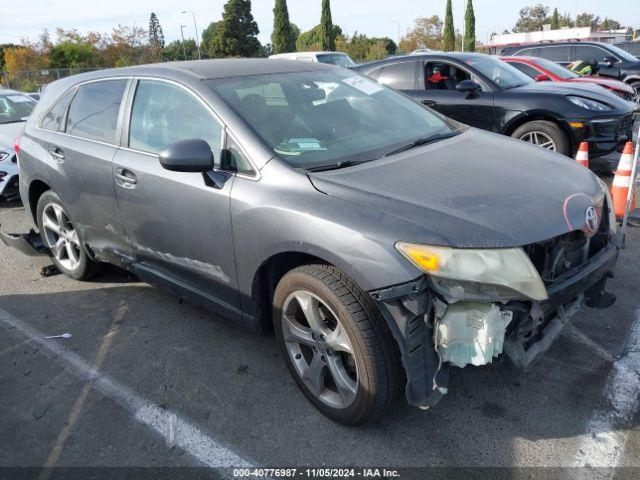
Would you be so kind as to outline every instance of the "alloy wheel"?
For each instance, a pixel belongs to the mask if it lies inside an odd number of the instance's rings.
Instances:
[[[286,349],[296,371],[308,389],[317,399],[331,407],[341,409],[349,407],[356,399],[358,388],[358,373],[352,344],[344,327],[337,316],[325,303],[312,293],[305,291],[295,291],[288,296],[284,304],[282,326]]]
[[[43,210],[42,227],[46,244],[59,264],[64,268],[70,271],[74,271],[79,266],[81,257],[81,247],[79,237],[68,216],[64,211],[61,206],[55,203],[49,203]]]
[[[527,142],[552,151],[557,151],[557,148],[556,144],[550,136],[543,132],[539,131],[532,131],[526,133],[520,137],[520,139]]]

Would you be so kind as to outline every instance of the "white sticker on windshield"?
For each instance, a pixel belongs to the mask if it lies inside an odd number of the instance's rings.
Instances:
[[[28,103],[33,101],[30,97],[21,95],[7,95],[6,98],[7,98],[14,103]]]
[[[368,95],[372,95],[384,89],[378,84],[372,81],[362,77],[349,77],[351,78],[344,79],[343,82],[352,87]]]

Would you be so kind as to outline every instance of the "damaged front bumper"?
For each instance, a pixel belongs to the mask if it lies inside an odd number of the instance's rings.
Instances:
[[[526,367],[548,349],[571,318],[584,306],[606,308],[615,301],[615,297],[604,290],[618,255],[618,247],[611,243],[586,263],[548,286],[549,300],[541,301],[477,302],[451,301],[436,292],[427,275],[408,283],[376,291],[371,293],[399,346],[407,378],[406,397],[409,403],[424,409],[432,408],[447,392],[450,366],[483,365],[505,352],[517,367]]]
[[[39,234],[32,229],[26,234],[13,234],[4,232],[0,228],[0,242],[9,247],[15,249],[24,254],[30,256],[34,256],[49,255],[50,253],[43,243]]]

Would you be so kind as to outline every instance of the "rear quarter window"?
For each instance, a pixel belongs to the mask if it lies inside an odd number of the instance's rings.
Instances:
[[[107,80],[81,85],[72,101],[67,115],[66,128],[66,133],[84,138],[111,143],[115,143],[117,122],[120,106],[127,80]]]
[[[65,115],[70,102],[75,92],[74,88],[63,95],[51,108],[43,118],[40,125],[41,128],[52,131],[64,131],[64,127]]]

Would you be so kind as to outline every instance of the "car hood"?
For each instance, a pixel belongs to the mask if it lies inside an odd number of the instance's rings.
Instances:
[[[634,93],[634,89],[630,86],[618,80],[608,79],[603,78],[599,77],[582,77],[569,79],[567,81],[571,83],[579,83],[594,84],[598,85],[618,91],[629,93]]]
[[[618,109],[627,110],[631,107],[626,102],[616,95],[594,84],[584,83],[554,82],[537,82],[518,87],[508,90],[509,92],[528,93],[536,95],[544,94],[569,95],[576,95],[581,96],[609,104]]]
[[[0,148],[4,149],[9,148],[13,151],[13,146],[16,139],[21,132],[24,128],[26,122],[24,121],[11,123],[0,124]]]
[[[324,172],[307,173],[316,189],[326,194],[398,217],[423,227],[425,234],[420,238],[402,238],[400,231],[398,240],[429,243],[464,248],[496,248],[521,246],[552,238],[573,230],[584,229],[586,222],[586,211],[589,206],[601,207],[605,196],[603,187],[595,175],[568,158],[519,141],[474,129],[470,129],[456,137],[362,165]]]

